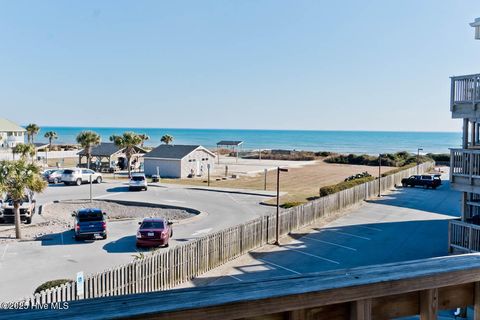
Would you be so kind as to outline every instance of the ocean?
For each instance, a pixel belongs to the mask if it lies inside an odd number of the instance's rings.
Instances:
[[[391,132],[369,131],[313,131],[291,130],[262,130],[222,129],[183,129],[161,128],[126,128],[94,127],[90,128],[70,127],[41,127],[41,131],[35,139],[36,142],[48,142],[43,136],[47,131],[56,131],[59,137],[56,143],[74,143],[77,134],[83,130],[91,130],[97,132],[105,142],[109,141],[109,137],[114,134],[121,134],[126,131],[132,131],[139,134],[146,134],[150,136],[150,140],[145,143],[146,146],[155,146],[160,144],[161,135],[168,134],[174,137],[174,144],[198,144],[207,147],[215,147],[217,142],[221,140],[243,140],[243,150],[270,149],[281,149],[315,151],[331,151],[343,153],[374,154],[400,151],[417,152],[417,148],[423,148],[422,153],[447,153],[449,148],[461,147],[461,132]]]

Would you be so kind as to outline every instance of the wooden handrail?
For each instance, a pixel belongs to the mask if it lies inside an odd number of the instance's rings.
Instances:
[[[15,310],[0,312],[0,319],[26,318],[31,319],[80,317],[90,319],[153,319],[186,320],[207,319],[212,320],[241,319],[269,319],[273,315],[279,319],[309,319],[309,315],[317,313],[317,318],[330,319],[329,314],[336,314],[338,319],[366,319],[377,318],[381,319],[421,314],[421,319],[435,319],[438,310],[474,305],[475,319],[480,319],[480,254],[468,254],[340,270],[296,276],[284,277],[258,282],[247,282],[225,285],[201,287],[115,297],[82,300],[71,302],[67,310]]]

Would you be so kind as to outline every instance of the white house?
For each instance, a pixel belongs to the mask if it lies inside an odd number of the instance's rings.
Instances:
[[[215,154],[207,149],[199,145],[170,145],[162,144],[151,151],[144,156],[144,167],[145,175],[150,176],[157,174],[157,167],[160,177],[171,178],[184,178],[194,176],[203,176],[207,175],[208,165],[210,165],[210,170],[212,170],[215,163]]]
[[[26,130],[22,127],[4,118],[0,118],[0,148],[11,148],[15,147],[18,143],[24,143],[24,139]]]

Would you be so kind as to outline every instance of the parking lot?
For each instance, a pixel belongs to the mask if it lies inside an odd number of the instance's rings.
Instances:
[[[32,293],[35,288],[45,281],[64,278],[73,279],[77,271],[83,271],[87,274],[102,271],[111,267],[129,262],[137,252],[135,245],[135,237],[139,219],[108,222],[108,240],[76,242],[73,238],[73,231],[69,230],[47,236],[39,241],[8,241],[0,242],[0,282],[2,286],[0,293],[0,301],[20,299]],[[249,220],[273,209],[258,204],[267,196],[193,189],[188,187],[156,184],[149,187],[148,191],[129,192],[124,180],[93,185],[95,199],[122,200],[164,204],[194,208],[202,212],[201,218],[173,226],[174,234],[172,245]],[[60,200],[81,199],[89,199],[89,185],[75,186],[58,185],[50,186],[43,194],[37,196],[38,205]],[[33,224],[44,221],[41,216],[35,214]],[[2,225],[1,228],[12,228],[12,225]]]
[[[280,246],[269,245],[253,251],[182,286],[188,286],[236,283],[246,281],[256,281],[275,277],[348,268],[367,265],[389,263],[447,255],[447,232],[448,220],[459,216],[460,194],[449,189],[449,182],[444,180],[443,185],[436,190],[417,188],[400,188],[351,210],[341,217],[325,225],[315,224],[282,238]],[[442,179],[449,179],[445,174]]]

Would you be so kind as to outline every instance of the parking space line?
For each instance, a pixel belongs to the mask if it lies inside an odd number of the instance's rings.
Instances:
[[[302,274],[298,272],[288,268],[282,266],[269,261],[263,259],[257,258],[257,260],[267,264],[269,264],[273,266],[277,267],[290,272],[298,275]]]
[[[93,197],[93,199],[97,199],[106,198],[112,196],[114,196],[119,195],[124,193],[122,192],[118,192],[116,193],[106,194],[99,196]]]
[[[340,234],[349,236],[354,237],[361,239],[367,240],[371,240],[370,238],[356,235],[349,233],[340,231],[332,230],[324,229],[326,230],[321,230],[323,231],[327,231]]]
[[[0,260],[4,260],[3,259],[6,253],[8,246],[8,244],[6,244],[2,255],[0,259]]]
[[[232,275],[227,275],[230,277],[240,282],[242,282],[244,281]]]
[[[303,238],[327,244],[339,247],[353,251],[357,251],[357,249],[346,246],[341,245],[334,243],[322,240],[313,238],[306,236],[304,236]]]
[[[305,252],[302,251],[297,249],[292,248],[288,246],[284,246],[287,248],[292,251],[293,251],[309,256],[314,257],[314,258],[329,262],[335,264],[340,264],[340,262],[336,261],[326,258]]]
[[[369,227],[360,225],[352,225],[353,227],[357,227],[366,229],[376,231],[380,231],[380,232],[384,230],[377,228],[373,227]]]

